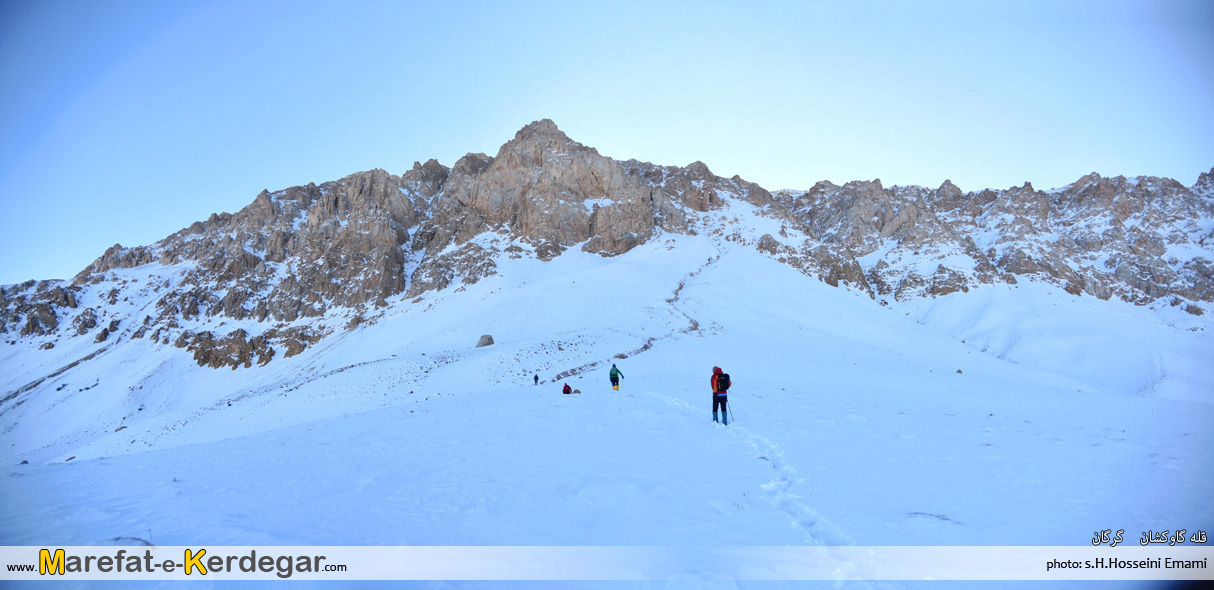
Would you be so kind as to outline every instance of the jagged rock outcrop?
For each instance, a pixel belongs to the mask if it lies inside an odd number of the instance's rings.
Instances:
[[[982,283],[1015,282],[1015,275],[1032,275],[1056,284],[1075,294],[1085,293],[1105,299],[1116,296],[1139,304],[1173,295],[1196,301],[1214,301],[1210,280],[1210,236],[1207,223],[1214,215],[1214,201],[1209,194],[1212,175],[1205,174],[1191,190],[1172,180],[1149,177],[1107,179],[1093,173],[1068,186],[1051,191],[1037,191],[1029,183],[1001,191],[987,190],[965,193],[947,180],[936,191],[918,187],[882,187],[879,181],[849,183],[841,187],[823,181],[808,191],[781,191],[775,199],[795,217],[795,225],[818,243],[832,246],[842,260],[878,257],[864,272],[876,295],[906,298],[942,295]],[[931,274],[923,272],[933,262]]]
[[[432,251],[463,243],[486,231],[502,231],[534,246],[540,259],[549,259],[575,244],[584,243],[583,250],[610,255],[620,254],[651,238],[657,228],[678,232],[686,231],[688,221],[677,206],[670,202],[669,196],[632,170],[569,138],[549,120],[542,120],[526,126],[492,158],[484,154],[469,154],[458,161],[452,169],[430,218],[418,231],[425,238],[417,245]]]
[[[701,161],[682,167],[614,160],[568,137],[547,119],[526,125],[493,156],[471,152],[449,168],[432,159],[397,176],[378,169],[323,183],[262,192],[239,212],[214,214],[149,246],[111,248],[70,281],[32,281],[0,289],[0,331],[45,344],[59,336],[89,336],[98,343],[128,340],[187,349],[199,364],[211,367],[248,367],[299,354],[340,326],[352,330],[385,305],[407,305],[431,291],[471,284],[495,273],[501,257],[551,259],[572,247],[609,257],[624,253],[663,233],[707,235],[755,249],[830,284],[900,300],[965,291],[977,285],[1029,277],[1052,282],[1072,293],[1144,303],[1166,298],[1198,313],[1214,298],[1214,170],[1187,188],[1170,179],[1087,176],[1061,189],[1040,192],[1031,185],[966,193],[947,179],[939,188],[884,186],[880,180],[850,182],[840,186],[823,180],[808,190],[771,192],[738,177],[719,178]],[[751,237],[721,214],[734,205],[780,222],[780,232]],[[241,322],[242,328],[222,327],[228,321]]]
[[[254,362],[260,365],[268,363],[276,352],[268,343],[268,338],[264,335],[251,338],[244,329],[237,329],[218,339],[211,331],[196,333],[185,333],[178,340],[176,345],[192,352],[195,360],[200,365],[214,368],[229,367],[234,369],[240,367],[250,368]]]

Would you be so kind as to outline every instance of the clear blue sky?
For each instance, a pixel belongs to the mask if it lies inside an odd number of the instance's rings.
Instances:
[[[551,117],[568,135],[612,157],[681,166],[700,159],[720,176],[739,174],[772,190],[879,177],[884,183],[937,186],[948,177],[965,191],[1032,183],[1039,188],[1062,186],[1087,173],[1170,176],[1189,186],[1214,165],[1214,2],[798,2],[574,3],[294,1],[108,1],[0,0],[0,196],[3,200],[0,284],[35,278],[69,278],[113,244],[146,245],[214,212],[239,210],[261,190],[331,180],[376,166],[398,174],[431,157],[449,166],[466,152],[494,153],[526,122]]]

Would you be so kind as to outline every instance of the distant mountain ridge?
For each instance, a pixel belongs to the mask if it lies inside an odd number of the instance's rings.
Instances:
[[[1214,168],[1190,188],[1165,177],[1105,178],[1092,173],[1061,189],[1041,191],[1029,186],[964,193],[948,180],[938,188],[883,186],[879,179],[836,185],[823,181],[807,190],[770,192],[741,178],[718,178],[700,161],[682,168],[611,159],[567,137],[551,120],[526,125],[493,156],[469,153],[449,168],[431,159],[398,176],[376,169],[329,182],[260,193],[251,204],[234,214],[215,214],[146,247],[112,247],[70,281],[32,281],[0,290],[0,331],[11,344],[50,349],[62,338],[90,338],[99,344],[143,338],[189,350],[199,364],[213,367],[262,365],[278,355],[292,356],[330,334],[374,319],[378,308],[418,303],[423,295],[492,275],[501,256],[552,259],[571,247],[615,257],[664,233],[706,233],[759,251],[833,285],[845,284],[883,302],[943,295],[982,284],[1011,283],[1028,276],[1056,284],[1071,293],[1143,303],[1162,301],[1201,314],[1214,300]],[[767,219],[774,229],[755,241],[703,214],[737,209],[736,224]]]

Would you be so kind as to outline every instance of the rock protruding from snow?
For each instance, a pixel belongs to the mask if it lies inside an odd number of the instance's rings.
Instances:
[[[477,348],[485,347],[486,346],[490,346],[494,344],[494,338],[490,335],[486,334],[481,336],[476,345]]]
[[[1214,167],[1209,172],[1205,172],[1200,175],[1197,181],[1190,190],[1195,194],[1202,197],[1214,199]]]

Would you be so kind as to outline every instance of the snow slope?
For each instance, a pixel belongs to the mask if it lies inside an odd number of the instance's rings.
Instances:
[[[1210,450],[1214,448],[1210,321],[1165,310],[1070,296],[1052,287],[1023,282],[884,307],[860,293],[824,285],[749,248],[705,234],[663,237],[610,260],[571,249],[556,260],[502,259],[496,276],[428,295],[291,358],[250,370],[203,370],[178,350],[130,340],[43,382],[16,408],[1,414],[0,543],[86,545],[146,540],[157,545],[1085,545],[1097,529],[1153,530],[1214,527]],[[734,424],[712,424],[708,378],[714,363],[732,374]],[[692,586],[769,587],[713,579],[711,573],[689,572]],[[614,361],[625,374],[620,392],[611,391],[606,374]],[[473,349],[480,334],[493,334],[496,345]],[[565,381],[583,393],[560,395]],[[29,362],[10,354],[4,366]]]

